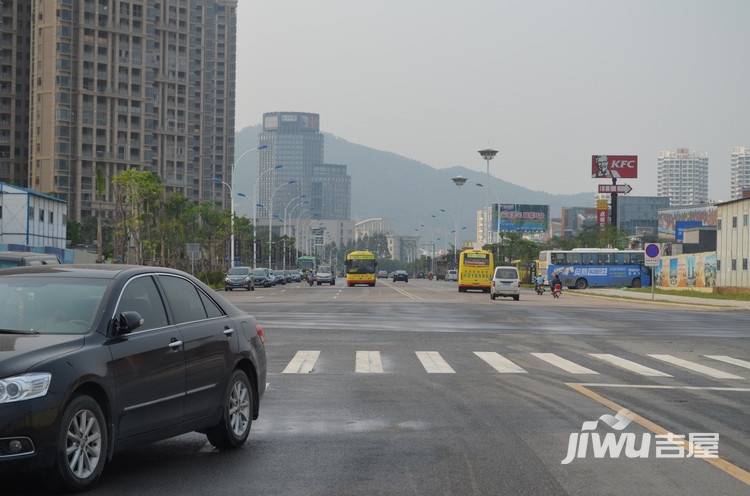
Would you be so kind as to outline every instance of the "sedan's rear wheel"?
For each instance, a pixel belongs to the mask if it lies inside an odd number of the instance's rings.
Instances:
[[[207,431],[208,440],[213,446],[219,449],[230,449],[237,448],[245,443],[250,432],[252,421],[253,393],[247,376],[243,370],[235,370],[230,379],[225,396],[225,403],[220,423]]]
[[[90,396],[83,395],[74,398],[66,408],[63,414],[58,436],[56,462],[56,479],[53,485],[60,486],[65,490],[77,492],[86,490],[95,485],[101,476],[106,462],[108,451],[108,434],[106,420],[99,404]]]

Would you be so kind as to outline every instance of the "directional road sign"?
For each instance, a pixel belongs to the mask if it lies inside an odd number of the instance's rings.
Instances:
[[[632,187],[627,184],[615,184],[617,185],[609,184],[599,184],[598,187],[598,193],[602,194],[609,193],[627,194],[632,191]]]

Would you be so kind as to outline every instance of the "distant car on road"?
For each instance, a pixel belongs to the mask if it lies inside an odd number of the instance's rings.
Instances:
[[[272,275],[270,270],[266,268],[257,268],[253,270],[254,287],[272,287],[274,284],[274,279]]]
[[[408,277],[409,279],[408,273],[404,270],[396,270],[395,272],[394,270],[392,277],[392,281],[395,282],[399,281],[408,282]]]
[[[10,251],[6,252],[0,252],[0,269],[13,268],[23,266],[56,265],[60,265],[60,261],[57,256],[50,254],[27,252],[19,252]]]
[[[385,270],[379,270],[377,274],[377,276],[379,279],[383,279],[388,278],[389,273]]]
[[[335,274],[330,266],[326,265],[320,265],[315,275],[315,280],[318,286],[324,284],[335,285]]]
[[[302,275],[301,271],[297,270],[293,270],[295,271],[291,271],[291,276],[292,282],[296,282],[298,283],[302,281]]]
[[[457,270],[453,269],[447,271],[445,278],[446,281],[458,281],[458,274]]]
[[[272,271],[274,277],[275,283],[276,284],[286,285],[286,279],[284,275],[283,271],[277,270],[273,270],[275,271]]]
[[[425,279],[425,277],[426,277],[424,272],[420,271],[421,272],[417,272],[416,277],[418,279]]]
[[[520,279],[516,267],[510,266],[500,266],[495,268],[490,291],[490,296],[493,301],[499,296],[508,297],[513,297],[514,301],[519,301],[520,297]]]
[[[236,267],[229,269],[225,276],[225,291],[231,291],[234,289],[245,289],[248,291],[254,291],[255,288],[254,279],[251,268],[247,267]]]
[[[258,418],[260,400],[266,388],[265,333],[255,319],[188,274],[167,268],[118,265],[76,266],[57,265],[20,268],[0,271],[0,368],[0,464],[39,470],[42,477],[67,492],[88,490],[98,482],[113,452],[194,431],[205,433],[210,443],[221,450],[239,448],[247,441],[253,420]]]

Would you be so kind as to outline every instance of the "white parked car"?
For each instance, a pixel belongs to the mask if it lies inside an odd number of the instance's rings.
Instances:
[[[451,270],[447,271],[445,279],[447,281],[458,281],[458,275],[457,270]]]
[[[520,297],[520,280],[518,272],[516,268],[512,266],[500,266],[495,268],[490,291],[490,296],[493,301],[499,296],[508,297],[513,297],[514,301],[519,301]]]

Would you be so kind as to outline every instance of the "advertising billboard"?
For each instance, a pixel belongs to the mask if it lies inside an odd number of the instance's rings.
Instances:
[[[549,205],[510,204],[493,204],[493,219],[497,232],[536,233],[546,232],[549,227]]]
[[[684,233],[684,229],[691,227],[712,226],[716,226],[717,222],[717,215],[718,211],[716,206],[698,206],[694,207],[687,207],[658,210],[658,231],[659,239],[665,241],[681,241]]]
[[[591,165],[592,169],[592,178],[638,178],[638,157],[633,155],[592,155]]]

